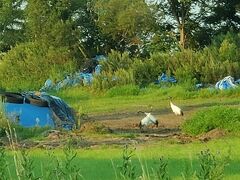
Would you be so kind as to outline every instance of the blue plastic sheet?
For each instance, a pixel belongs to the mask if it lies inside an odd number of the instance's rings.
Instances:
[[[171,76],[167,76],[165,73],[161,73],[163,74],[157,78],[159,79],[155,82],[157,83],[166,82],[175,83],[178,81],[174,78],[176,77]]]
[[[58,97],[49,95],[50,94],[30,91],[30,92],[17,93],[20,95],[18,96],[12,96],[11,102],[10,99],[5,102],[4,103],[5,112],[7,116],[10,120],[14,121],[25,127],[44,126],[57,127],[55,128],[61,127],[67,129],[72,129],[75,123],[75,116],[72,108],[69,107],[63,100]],[[14,93],[5,92],[0,95],[5,97],[9,96]],[[18,101],[13,101],[13,97],[20,98],[24,100],[22,102]]]
[[[49,107],[40,107],[33,105],[25,103],[21,104],[9,103],[5,103],[5,108],[6,116],[13,121],[20,121],[16,123],[18,123],[23,126],[26,127],[31,127],[38,126],[42,127],[47,126],[54,127],[54,122],[52,118],[52,113]]]
[[[215,88],[222,90],[230,89],[232,88],[236,88],[237,86],[234,81],[234,78],[230,76],[228,76],[224,78],[216,83]]]
[[[235,81],[235,84],[240,84],[240,79],[239,79]]]

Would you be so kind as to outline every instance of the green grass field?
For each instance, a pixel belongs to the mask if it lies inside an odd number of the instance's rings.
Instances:
[[[136,173],[138,176],[142,175],[142,167],[144,167],[146,174],[151,178],[152,170],[158,167],[158,159],[163,156],[168,161],[168,169],[171,179],[182,179],[181,174],[186,166],[190,166],[192,163],[192,170],[195,171],[199,169],[199,164],[197,155],[200,151],[208,149],[214,154],[222,157],[229,156],[230,158],[229,162],[225,170],[225,179],[240,179],[240,150],[239,137],[225,137],[225,138],[204,143],[196,142],[188,144],[181,144],[171,143],[167,141],[163,141],[152,144],[136,145],[136,150],[132,159],[133,166],[136,166]],[[119,146],[99,146],[99,147],[88,149],[77,149],[77,156],[73,163],[80,168],[80,171],[84,179],[100,179],[104,180],[109,179],[116,179],[116,175],[119,171],[119,167],[122,162],[122,157],[123,147]],[[50,160],[46,152],[53,152],[56,157],[64,162],[64,154],[61,149],[57,149],[49,151],[37,149],[32,149],[29,153],[31,159],[33,159],[34,169],[34,173],[40,177],[46,168],[50,169],[53,164]],[[9,162],[13,163],[13,157],[8,153]],[[11,165],[11,172],[14,172],[14,167]]]
[[[117,112],[136,112],[141,109],[150,110],[150,106],[155,110],[169,108],[169,102],[168,98],[169,96],[173,97],[173,101],[177,101],[181,106],[197,106],[202,105],[208,106],[230,104],[235,105],[240,103],[240,88],[237,88],[223,91],[214,89],[205,89],[193,91],[189,91],[184,88],[180,86],[175,86],[168,88],[162,88],[158,86],[151,86],[151,87],[139,89],[138,94],[134,91],[126,95],[122,93],[121,86],[119,89],[109,90],[111,93],[106,92],[102,93],[91,92],[91,90],[87,88],[72,88],[57,92],[52,93],[62,98],[78,111],[81,113],[90,114],[119,113]],[[131,90],[131,86],[126,88]]]

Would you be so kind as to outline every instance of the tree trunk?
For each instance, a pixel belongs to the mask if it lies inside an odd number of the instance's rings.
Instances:
[[[180,34],[180,45],[184,50],[185,46],[185,35],[184,24],[182,24],[184,23],[180,24],[179,30]]]

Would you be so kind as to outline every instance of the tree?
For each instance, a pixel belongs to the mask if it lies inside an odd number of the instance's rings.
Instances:
[[[64,46],[69,47],[74,44],[76,40],[74,37],[74,28],[72,22],[71,16],[72,16],[70,8],[71,4],[71,0],[28,0],[26,11],[26,20],[27,34],[29,41],[40,41],[51,46],[58,47],[62,47]]]
[[[6,52],[16,45],[16,43],[21,42],[25,39],[24,34],[24,21],[25,23],[23,16],[23,7],[24,5],[23,0],[0,0],[0,52]]]
[[[240,5],[239,0],[227,0],[229,1],[221,0],[211,0],[209,1],[203,1],[199,4],[200,8],[200,15],[203,26],[206,29],[210,29],[212,32],[211,36],[216,35],[222,33],[226,34],[229,31],[239,32],[240,28],[240,22],[239,9]]]
[[[195,29],[198,26],[195,17],[196,12],[192,11],[196,6],[196,1],[198,0],[157,0],[155,1],[154,1],[157,5],[159,9],[160,13],[163,17],[160,17],[160,23],[161,23],[170,31],[176,32],[179,33],[179,43],[182,48],[185,48],[190,46],[191,39],[193,28]]]
[[[115,0],[98,0],[95,5],[95,11],[98,15],[97,24],[100,28],[103,33],[108,37],[112,39],[112,43],[110,48],[113,49],[118,50],[122,52],[126,50],[130,51],[132,53],[136,53],[137,50],[139,50],[139,46],[142,42],[142,38],[151,31],[152,25],[154,19],[150,7],[146,4],[144,0],[134,0],[136,1],[128,0],[121,0],[123,1]]]

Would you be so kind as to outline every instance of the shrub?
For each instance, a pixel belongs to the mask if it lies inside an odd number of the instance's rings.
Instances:
[[[212,179],[223,179],[224,175],[224,170],[228,163],[229,159],[229,157],[220,158],[215,155],[208,150],[204,150],[206,151],[201,151],[199,155],[198,154],[200,164],[200,168],[197,173],[197,176],[199,180]]]
[[[234,108],[222,106],[217,106],[213,107],[201,110],[195,114],[195,115],[186,121],[185,122],[182,126],[182,130],[187,133],[189,134],[196,135],[207,132],[216,128],[224,129],[229,131],[232,132],[239,132],[240,130],[240,110]]]
[[[133,61],[129,56],[129,54],[125,52],[126,53],[121,54],[120,52],[115,51],[111,51],[108,55],[107,61],[102,61],[100,62],[102,66],[102,70],[105,72],[114,72],[118,70],[119,69],[129,69],[130,65],[134,62]]]
[[[104,72],[99,75],[98,75],[94,77],[93,86],[92,86],[94,90],[96,90],[100,91],[109,89],[115,86],[119,86],[123,85],[134,84],[133,72],[130,70],[118,69],[117,71],[113,72]]]
[[[66,48],[57,48],[49,47],[43,44],[35,42],[28,43],[24,43],[17,46],[11,50],[3,57],[3,61],[0,67],[0,85],[8,90],[35,90],[40,88],[44,84],[45,80],[49,78],[54,79],[58,79],[64,75],[63,72],[67,73],[73,71],[75,66],[74,62],[70,54]]]

